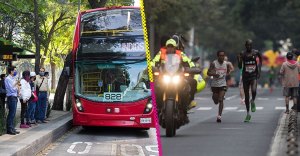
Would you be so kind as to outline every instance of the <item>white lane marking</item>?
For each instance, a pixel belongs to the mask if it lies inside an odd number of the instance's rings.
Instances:
[[[281,100],[281,101],[286,99],[282,98],[277,98],[277,100]]]
[[[73,142],[72,144],[67,151],[68,153],[72,153],[73,154],[77,152],[73,151],[76,145],[80,143],[84,143],[82,142]]]
[[[235,110],[239,107],[225,107],[224,110]]]
[[[263,110],[265,108],[263,107],[256,107],[256,110]]]
[[[285,107],[275,107],[275,110],[285,110],[287,108]]]
[[[234,96],[226,97],[225,100],[229,100],[233,99],[239,95],[232,95]]]
[[[269,98],[263,98],[259,97],[261,98],[257,98],[257,100],[269,100]]]
[[[246,110],[244,109],[240,109],[242,110],[238,110],[238,112],[246,112]]]
[[[85,150],[81,152],[78,152],[78,154],[88,154],[92,146],[92,142],[85,142],[83,143],[87,144]]]
[[[199,97],[195,97],[196,100],[207,100],[211,98]]]
[[[111,155],[113,156],[117,155],[117,144],[112,144]]]
[[[137,145],[129,144],[122,144],[121,147],[121,155],[124,156],[145,156],[145,155],[141,146]],[[132,155],[132,153],[128,154],[127,153],[126,147],[130,148],[129,151],[133,151],[132,148],[133,147],[135,147],[137,150],[138,154],[136,155]]]
[[[230,130],[239,130],[244,128],[221,128],[219,129]]]
[[[211,110],[213,108],[211,107],[201,107],[196,110]]]
[[[150,152],[156,153],[160,152],[158,150],[158,145],[148,145],[150,146],[145,146],[146,150]],[[153,149],[154,148],[156,149]]]

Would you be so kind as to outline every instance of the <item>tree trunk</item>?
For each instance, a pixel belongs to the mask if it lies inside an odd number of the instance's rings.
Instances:
[[[34,0],[34,27],[35,29],[34,34],[36,47],[35,62],[35,72],[38,73],[39,73],[40,61],[40,34],[39,23],[38,6],[37,0]]]
[[[60,76],[56,90],[56,92],[54,98],[54,102],[52,108],[54,110],[63,110],[64,97],[65,95],[66,90],[69,80],[69,76],[66,74],[64,74],[64,70],[61,75]],[[70,52],[67,56],[67,57],[64,63],[64,69],[67,67],[71,68],[70,69],[70,74],[71,76],[73,71],[72,67],[72,52]]]
[[[92,9],[97,8],[99,8],[104,7],[107,1],[108,0],[100,0],[99,2],[95,0],[88,0],[89,3]]]
[[[51,90],[54,90],[56,85],[55,82],[56,84],[56,64],[55,63],[51,61],[50,63],[51,67],[51,79],[52,77],[51,86]]]

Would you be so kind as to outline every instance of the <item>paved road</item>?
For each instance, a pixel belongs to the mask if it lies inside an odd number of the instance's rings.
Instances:
[[[211,100],[211,94],[209,90],[206,90],[196,97],[198,105],[189,116],[191,120],[189,124],[180,128],[177,132],[176,137],[170,138],[165,138],[165,130],[161,128],[161,137],[164,156],[233,156],[265,156],[268,154],[272,140],[281,114],[284,110],[284,100],[281,93],[281,89],[276,90],[272,93],[269,93],[268,90],[259,90],[256,101],[257,109],[256,113],[252,113],[252,118],[250,123],[243,123],[246,114],[245,109],[245,105],[240,104],[239,94],[238,89],[230,88],[226,95],[224,111],[222,117],[222,123],[216,123],[216,119],[218,108]]]
[[[156,129],[151,129],[147,131],[143,131],[134,129],[122,128],[96,128],[89,130],[82,129],[81,127],[76,127],[56,142],[48,147],[41,153],[38,155],[59,156],[69,156],[80,155],[115,156],[158,156],[158,152],[156,134]]]

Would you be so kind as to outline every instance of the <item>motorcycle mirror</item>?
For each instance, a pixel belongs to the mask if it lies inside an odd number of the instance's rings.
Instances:
[[[199,61],[200,57],[194,57],[196,58],[192,58],[192,60],[190,61],[195,62]]]
[[[201,69],[196,67],[191,67],[193,68],[186,68],[185,71],[186,73],[193,74],[201,74]]]

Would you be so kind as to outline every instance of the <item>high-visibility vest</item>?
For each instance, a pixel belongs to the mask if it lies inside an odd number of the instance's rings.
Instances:
[[[166,61],[167,57],[166,59],[167,51],[167,49],[166,48],[162,48],[160,49],[161,53],[160,56],[161,60]],[[180,59],[181,57],[181,51],[180,50],[176,50],[176,52],[175,52]]]

